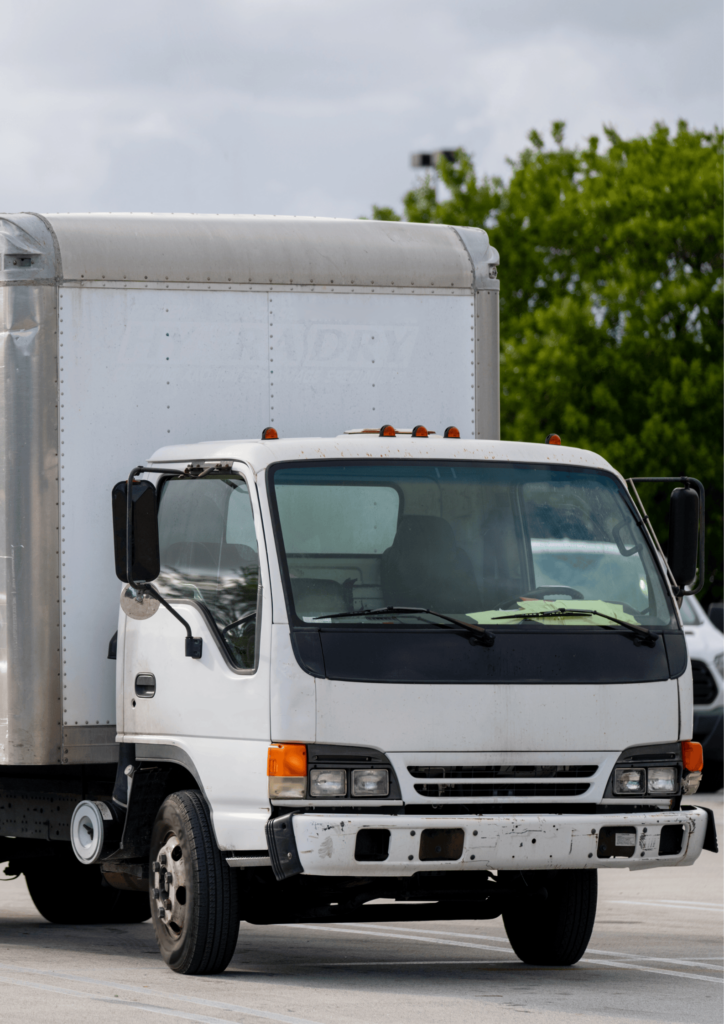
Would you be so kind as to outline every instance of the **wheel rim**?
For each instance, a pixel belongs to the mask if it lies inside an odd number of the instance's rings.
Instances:
[[[153,882],[152,901],[154,909],[154,916],[170,938],[177,940],[182,936],[188,909],[188,892],[186,865],[183,848],[175,834],[170,834],[158,852],[157,858],[153,863]]]

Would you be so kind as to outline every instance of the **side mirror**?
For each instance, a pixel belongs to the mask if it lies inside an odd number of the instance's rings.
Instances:
[[[696,490],[690,487],[675,488],[671,493],[670,506],[668,552],[669,567],[678,587],[683,588],[692,584],[696,577],[699,540],[699,496]]]
[[[160,562],[156,487],[149,481],[134,481],[131,490],[131,499],[129,504],[128,482],[124,480],[116,484],[112,492],[112,503],[116,576],[124,583],[149,583],[156,579],[160,572]],[[130,524],[127,518],[130,504]],[[130,558],[128,550],[130,539]]]

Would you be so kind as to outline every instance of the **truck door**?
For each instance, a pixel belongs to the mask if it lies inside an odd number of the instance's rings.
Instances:
[[[126,620],[123,693],[124,733],[128,741],[173,743],[184,748],[194,760],[221,753],[219,740],[233,744],[267,744],[269,736],[268,656],[263,656],[271,615],[265,614],[263,581],[266,568],[262,531],[258,528],[255,487],[242,474],[214,474],[199,478],[167,478],[159,484],[159,527],[161,574],[154,585],[190,624],[194,635],[203,637],[202,659],[185,658],[184,631],[163,606],[150,620]]]

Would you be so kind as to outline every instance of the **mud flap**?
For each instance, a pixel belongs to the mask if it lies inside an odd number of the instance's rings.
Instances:
[[[265,828],[272,869],[276,879],[280,881],[294,876],[303,872],[303,867],[299,857],[294,832],[292,820],[294,812],[268,821]]]
[[[714,814],[710,808],[704,807],[699,807],[698,809],[706,811],[707,815],[707,827],[703,846],[703,850],[715,853],[719,852],[718,842]]]

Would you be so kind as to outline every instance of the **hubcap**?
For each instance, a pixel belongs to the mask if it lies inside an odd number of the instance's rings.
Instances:
[[[165,845],[161,847],[153,864],[152,896],[155,915],[161,924],[176,938],[181,934],[185,921],[187,905],[187,883],[185,862],[182,848],[176,836],[172,834],[167,839]]]

